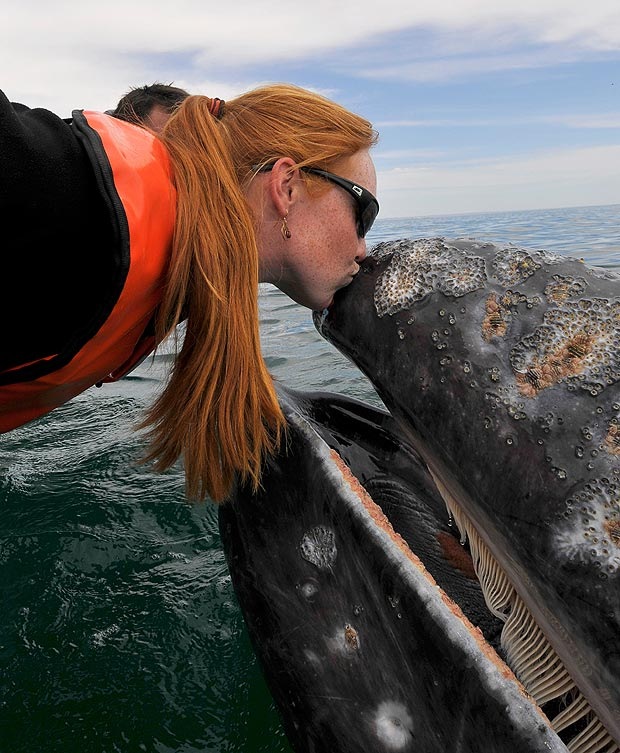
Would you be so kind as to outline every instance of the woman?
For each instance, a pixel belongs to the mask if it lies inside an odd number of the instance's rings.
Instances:
[[[6,321],[5,344],[0,359],[0,430],[7,431],[55,408],[94,384],[122,377],[186,320],[185,334],[168,383],[142,423],[152,441],[146,457],[161,471],[183,457],[188,497],[221,500],[228,496],[235,474],[258,485],[262,457],[277,447],[284,423],[271,380],[259,351],[258,282],[271,282],[300,304],[316,310],[330,305],[335,291],[351,282],[366,251],[364,237],[377,213],[374,167],[368,151],[377,138],[369,122],[319,95],[286,84],[260,88],[227,102],[197,95],[184,99],[159,136],[104,114],[78,111],[66,122],[43,110],[29,110],[0,98],[0,176],[0,206],[8,219],[6,290],[0,304]]]

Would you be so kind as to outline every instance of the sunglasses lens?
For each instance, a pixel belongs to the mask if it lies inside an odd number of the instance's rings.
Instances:
[[[309,173],[314,174],[334,183],[352,196],[356,204],[357,226],[357,233],[360,238],[364,238],[366,234],[370,229],[374,222],[379,211],[379,205],[376,199],[370,192],[349,180],[342,177],[320,169],[307,166],[300,168]]]
[[[358,222],[358,233],[360,237],[364,238],[371,228],[377,216],[379,210],[379,206],[376,200],[370,200],[367,204],[360,212]]]

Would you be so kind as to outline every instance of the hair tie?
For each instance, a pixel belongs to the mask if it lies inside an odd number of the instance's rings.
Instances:
[[[208,108],[211,115],[216,119],[221,119],[223,115],[225,101],[221,99],[216,97],[211,99]]]

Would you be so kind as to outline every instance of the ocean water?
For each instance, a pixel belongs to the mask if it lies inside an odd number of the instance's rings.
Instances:
[[[218,535],[216,510],[212,504],[193,505],[184,501],[181,469],[157,476],[135,462],[142,444],[132,428],[163,379],[167,359],[164,352],[117,384],[91,389],[51,415],[0,438],[0,753],[131,753],[142,751],[161,753],[284,753],[290,750],[252,651],[227,572]],[[610,268],[620,268],[620,205],[555,210],[378,220],[369,237],[369,243],[405,237],[465,236],[547,250],[582,258],[588,263]],[[265,358],[274,377],[292,388],[329,390],[380,404],[372,387],[358,370],[316,334],[308,311],[292,303],[276,290],[265,285],[261,292],[261,328]]]

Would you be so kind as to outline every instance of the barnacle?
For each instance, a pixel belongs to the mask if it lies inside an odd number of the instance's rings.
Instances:
[[[410,307],[434,291],[456,298],[483,287],[487,277],[484,259],[445,243],[441,238],[386,244],[381,244],[373,250],[373,257],[380,259],[390,253],[392,258],[388,266],[377,280],[374,296],[375,307],[379,316],[392,315]]]
[[[562,381],[572,382],[596,395],[602,391],[606,385],[615,383],[620,375],[620,303],[594,298],[575,301],[566,301],[562,307],[549,309],[544,315],[543,322],[530,334],[521,339],[511,351],[510,360],[521,393],[531,398],[540,391]],[[537,374],[537,379],[533,383],[530,376],[532,372]]]

